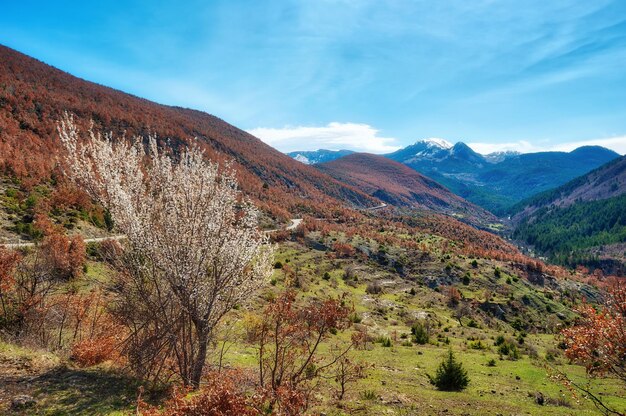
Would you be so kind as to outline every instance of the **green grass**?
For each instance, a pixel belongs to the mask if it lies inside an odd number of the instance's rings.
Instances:
[[[302,286],[296,291],[300,300],[344,295],[362,321],[356,325],[366,327],[373,341],[378,337],[391,338],[392,347],[384,347],[379,343],[369,342],[366,349],[353,351],[352,357],[369,365],[368,377],[349,387],[345,400],[339,405],[334,398],[335,383],[330,379],[315,396],[319,404],[310,411],[329,415],[434,414],[460,415],[507,414],[556,415],[597,415],[592,404],[586,400],[576,401],[564,386],[550,378],[544,356],[557,345],[554,335],[529,333],[524,340],[524,345],[533,345],[536,355],[529,356],[520,345],[521,358],[514,362],[499,356],[493,340],[499,335],[514,339],[519,335],[508,323],[479,314],[474,317],[479,328],[468,328],[469,317],[463,320],[465,326],[461,326],[446,303],[446,296],[430,288],[420,279],[407,279],[370,261],[358,261],[354,259],[331,259],[323,252],[308,249],[296,243],[282,243],[275,259],[297,271]],[[57,359],[43,371],[44,376],[30,389],[39,400],[36,415],[110,415],[131,414],[138,386],[135,381],[104,367],[78,369],[66,367]],[[531,285],[524,279],[512,280],[517,273],[506,265],[482,259],[473,268],[469,257],[445,255],[443,264],[438,256],[422,266],[421,276],[440,275],[447,261],[457,265],[454,272],[460,277],[469,269],[472,277],[469,285],[456,284],[467,300],[484,301],[486,288],[493,292],[492,302],[507,303],[511,298],[523,307],[523,318],[541,324],[546,318],[545,308],[549,305],[553,312],[563,312],[569,320],[574,314],[555,297],[547,299],[553,289]],[[267,285],[253,303],[232,312],[218,332],[218,344],[225,341],[228,346],[223,365],[254,369],[258,366],[255,346],[244,342],[245,322],[249,314],[258,317],[267,299],[285,289],[284,271],[277,268],[274,272],[275,285]],[[463,392],[439,392],[429,382],[427,375],[433,373],[449,347],[468,371],[471,383]],[[427,345],[403,345],[410,337],[410,327],[416,316],[425,314],[431,315],[434,331]],[[607,403],[626,407],[626,398],[621,384],[614,380],[592,380],[592,386],[603,393]],[[111,272],[101,263],[89,262],[86,289],[107,283]],[[560,355],[555,365],[579,382],[586,381],[584,368],[570,365]],[[0,356],[35,356],[40,353],[0,343]],[[549,399],[563,398],[571,407],[535,404],[534,395],[539,392]],[[384,288],[382,294],[367,294],[366,286],[378,280]],[[359,280],[347,282],[343,279],[346,267],[352,267]],[[352,334],[348,330],[332,337],[332,342],[347,342]],[[219,356],[213,350],[208,361],[216,365]],[[474,349],[470,346],[479,340],[485,349]],[[501,278],[493,276],[496,264],[501,270]],[[327,354],[329,347],[327,343],[320,348],[322,355]],[[532,307],[526,308],[521,299],[527,299]],[[491,368],[487,363],[493,359],[497,364]],[[327,271],[330,276],[329,281],[322,278]],[[448,338],[449,345],[438,340]]]

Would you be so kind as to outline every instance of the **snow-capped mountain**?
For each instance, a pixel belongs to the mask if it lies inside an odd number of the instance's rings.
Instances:
[[[498,152],[493,152],[483,156],[487,162],[492,163],[499,163],[507,159],[517,156],[518,156],[522,153],[515,151],[496,151]]]
[[[296,151],[287,153],[287,155],[302,163],[310,165],[313,164],[322,163],[334,160],[350,154],[355,153],[350,150],[336,150],[338,151],[324,149],[320,149],[315,151]]]
[[[435,138],[430,138],[417,141],[414,144],[399,150],[386,156],[392,159],[404,163],[413,160],[430,160],[434,161],[439,160],[448,156],[450,151],[454,147],[451,143],[443,139]]]
[[[605,148],[589,146],[580,148],[570,152],[543,152],[522,154],[510,151],[499,152],[483,155],[476,152],[463,142],[459,142],[450,147],[447,142],[423,140],[385,156],[396,161],[403,163],[442,184],[464,198],[494,212],[502,212],[514,204],[536,193],[558,186],[619,156],[618,154]]]

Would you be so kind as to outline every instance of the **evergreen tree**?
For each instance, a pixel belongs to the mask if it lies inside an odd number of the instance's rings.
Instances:
[[[469,378],[466,371],[463,367],[461,363],[457,361],[451,349],[449,350],[447,356],[440,364],[436,372],[435,376],[428,375],[431,383],[437,387],[437,389],[444,391],[460,391],[466,388],[469,382]]]

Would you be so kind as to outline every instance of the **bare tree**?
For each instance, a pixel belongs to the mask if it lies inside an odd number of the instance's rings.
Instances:
[[[66,161],[68,176],[111,214],[116,229],[127,236],[118,264],[123,280],[120,295],[126,302],[120,310],[136,310],[128,322],[132,334],[142,334],[154,341],[150,345],[175,362],[184,383],[197,387],[200,381],[213,328],[233,306],[247,300],[253,292],[267,280],[272,271],[272,249],[267,243],[267,238],[258,229],[258,210],[239,194],[234,173],[206,160],[201,150],[194,145],[177,153],[176,158],[159,149],[155,137],[149,137],[145,143],[136,138],[133,145],[122,139],[114,139],[111,134],[102,136],[90,129],[86,137],[82,137],[71,115],[66,114],[59,124],[58,132],[67,151]]]

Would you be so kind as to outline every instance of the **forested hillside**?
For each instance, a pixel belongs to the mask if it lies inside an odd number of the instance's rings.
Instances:
[[[513,234],[513,238],[527,242],[531,245],[540,253],[548,257],[550,261],[573,267],[582,264],[591,267],[603,268],[603,262],[598,254],[589,250],[593,248],[621,243],[626,243],[626,195],[601,200],[576,202],[566,207],[542,208],[533,213],[532,219],[525,220],[518,225]],[[621,260],[622,266],[605,264],[606,272],[624,274],[624,252],[617,256]]]
[[[605,165],[558,188],[541,193],[515,206],[512,219],[515,229],[513,237],[532,245],[540,254],[548,257],[551,261],[568,266],[585,265],[589,267],[604,269],[605,272],[622,274],[626,273],[626,192],[626,157],[621,157]]]
[[[55,126],[65,110],[77,115],[80,126],[87,128],[92,119],[97,130],[127,136],[156,134],[162,143],[174,149],[197,138],[197,143],[212,160],[224,162],[234,160],[241,187],[265,210],[282,219],[289,218],[294,213],[329,211],[342,206],[373,206],[380,204],[377,200],[281,153],[249,134],[207,113],[188,109],[161,105],[109,88],[82,80],[4,46],[0,46],[0,167],[4,172],[21,178],[28,183],[36,184],[50,177],[55,169],[59,147]]]

